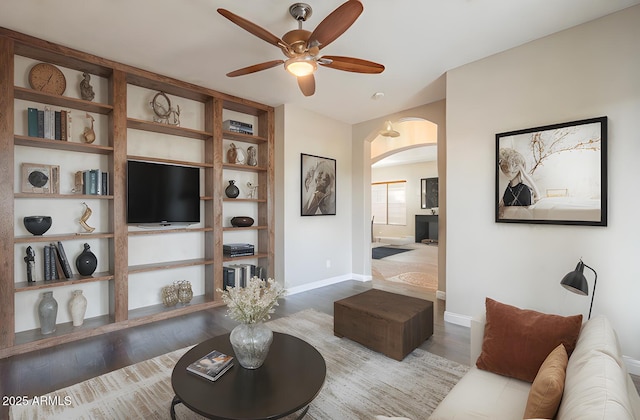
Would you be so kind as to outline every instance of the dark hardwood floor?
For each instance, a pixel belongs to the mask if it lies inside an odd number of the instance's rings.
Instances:
[[[14,356],[0,360],[0,396],[38,396],[168,352],[201,342],[211,337],[230,331],[237,324],[225,316],[226,308],[216,308],[125,330],[118,331],[56,347]],[[341,283],[285,297],[276,309],[275,318],[291,315],[299,311],[310,308],[333,315],[333,302],[372,288],[385,288],[383,284],[378,285],[374,282],[345,281]],[[443,322],[445,301],[430,299],[434,301],[434,335],[420,347],[426,350],[462,364],[468,364],[469,350],[469,329]],[[8,407],[2,406],[0,410],[0,419],[8,418]]]

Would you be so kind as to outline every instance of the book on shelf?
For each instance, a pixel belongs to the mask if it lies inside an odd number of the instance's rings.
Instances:
[[[213,351],[196,361],[190,364],[187,368],[188,371],[207,379],[211,381],[215,381],[233,366],[233,357],[216,350]]]
[[[43,272],[45,281],[54,279],[55,260],[52,260],[52,249],[50,245],[45,245],[43,249]],[[51,265],[53,261],[53,266]]]
[[[27,107],[28,136],[35,137],[66,141],[71,140],[71,112],[68,110],[53,110],[47,105],[43,111],[32,107]]]
[[[63,246],[59,240],[56,244],[51,244],[55,249],[57,257],[61,267],[61,273],[64,274],[65,278],[72,278],[72,271]]]
[[[64,270],[62,266],[62,262],[60,261],[59,256],[58,250],[55,244],[51,242],[50,247],[51,247],[52,261],[53,259],[52,265],[56,267],[55,268],[54,279],[58,279],[67,278],[64,272]]]
[[[75,187],[74,188],[74,192],[89,195],[108,195],[109,185],[109,179],[108,172],[104,172],[99,169],[89,169],[91,170],[77,171],[74,178]]]
[[[233,131],[230,129],[235,128],[239,128],[248,131],[253,131],[253,126],[251,123],[247,123],[235,120],[224,120],[223,123],[223,129],[230,131]]]

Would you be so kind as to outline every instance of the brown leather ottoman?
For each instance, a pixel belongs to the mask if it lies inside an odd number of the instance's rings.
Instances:
[[[362,293],[334,302],[334,335],[348,338],[389,357],[400,361],[433,334],[433,302],[374,289]]]

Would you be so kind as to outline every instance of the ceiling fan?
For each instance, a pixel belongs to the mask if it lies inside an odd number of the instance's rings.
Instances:
[[[287,58],[286,60],[274,60],[245,67],[226,74],[229,78],[248,74],[271,68],[283,64],[286,70],[297,77],[299,88],[306,97],[315,94],[315,82],[314,73],[319,65],[334,69],[358,73],[378,74],[384,71],[384,66],[377,63],[352,57],[320,55],[320,50],[327,46],[345,32],[355,21],[363,11],[363,4],[357,0],[348,0],[327,16],[316,28],[313,32],[302,29],[302,25],[311,15],[312,11],[311,6],[305,3],[296,3],[290,6],[289,11],[292,17],[298,21],[298,29],[291,30],[280,38],[257,25],[225,9],[216,9],[220,14],[242,28],[272,45],[279,47]]]

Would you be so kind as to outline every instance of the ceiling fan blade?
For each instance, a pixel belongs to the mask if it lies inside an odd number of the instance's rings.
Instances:
[[[227,73],[227,77],[235,77],[244,75],[268,69],[284,63],[284,60],[274,60],[266,62],[257,64],[243,68]]]
[[[358,73],[378,74],[383,72],[385,68],[383,65],[370,61],[351,57],[335,56],[324,56],[317,62],[322,66],[340,70]]]
[[[341,5],[325,18],[316,28],[310,36],[307,45],[309,49],[317,45],[320,50],[327,46],[345,32],[355,21],[363,11],[363,6],[361,2],[357,0],[349,0]]]
[[[298,84],[300,89],[305,96],[312,96],[315,92],[315,79],[313,74],[309,74],[311,75],[297,77]]]
[[[278,37],[265,29],[225,9],[219,8],[217,10],[220,14],[245,30],[271,44],[280,48],[288,48],[287,44]]]

